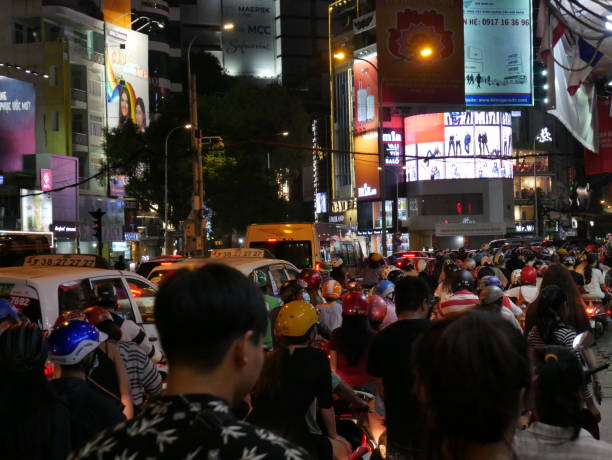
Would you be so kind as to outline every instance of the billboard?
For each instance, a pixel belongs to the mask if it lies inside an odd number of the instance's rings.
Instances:
[[[490,0],[486,2],[474,1],[464,1],[465,80],[466,105],[495,105],[520,106],[533,104],[532,69],[532,29],[531,0]]]
[[[23,231],[48,231],[53,222],[52,201],[50,194],[46,193],[42,193],[38,190],[20,189],[21,199],[21,222]],[[40,193],[36,195],[30,195],[35,193]]]
[[[436,1],[426,0],[377,0],[376,5],[377,19],[377,45],[380,76],[384,81],[383,94],[383,102],[419,104],[428,103],[451,104],[465,104],[464,67],[463,16],[463,0]]]
[[[223,65],[229,75],[238,76],[247,76],[261,78],[275,78],[277,74],[276,68],[275,0],[224,0],[222,16],[225,23],[234,23],[234,29],[222,32]]]
[[[404,118],[406,176],[408,181],[487,178],[513,178],[511,114],[506,112],[448,112],[412,116]]]
[[[21,171],[23,167],[22,160],[22,155],[35,153],[36,148],[35,141],[35,89],[32,84],[0,75],[0,170],[6,172]]]
[[[148,124],[149,92],[148,65],[148,36],[144,34],[106,23],[106,85],[107,107],[107,127],[111,129],[122,126],[129,120],[137,126],[140,132],[144,132]]]
[[[380,190],[380,180],[378,148],[378,139],[376,131],[366,134],[356,135],[354,139],[354,145],[355,153],[354,157],[356,186],[358,199],[369,199],[378,197]]]
[[[359,58],[363,60],[354,59],[353,64],[354,88],[354,97],[355,115],[354,119],[355,131],[359,133],[371,130],[377,129],[378,125],[378,83],[376,67],[377,63],[376,54]]]

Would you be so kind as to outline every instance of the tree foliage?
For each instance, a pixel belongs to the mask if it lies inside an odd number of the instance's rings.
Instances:
[[[215,58],[208,55],[199,55],[192,64],[197,77],[200,127],[204,136],[222,136],[224,141],[224,148],[204,149],[204,172],[205,204],[213,213],[213,230],[217,236],[222,237],[234,231],[242,232],[249,223],[289,220],[302,218],[295,203],[286,201],[279,196],[279,184],[296,178],[310,157],[310,152],[265,144],[260,141],[309,145],[310,121],[301,104],[279,85],[264,85],[252,80],[233,78],[224,74]],[[170,129],[188,122],[187,104],[184,99],[175,97],[167,100],[162,107],[162,112],[149,126],[145,133],[139,134],[131,124],[112,130],[106,136],[106,153],[111,174],[125,174],[128,178],[127,194],[136,198],[145,206],[163,213],[164,157],[164,140]],[[178,129],[171,137],[169,143],[169,189],[170,219],[176,226],[189,215],[192,188],[192,154],[189,148],[189,133]]]

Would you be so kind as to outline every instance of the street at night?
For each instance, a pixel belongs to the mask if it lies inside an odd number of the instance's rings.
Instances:
[[[0,225],[0,458],[8,460],[612,460],[612,3],[601,0],[0,0]]]

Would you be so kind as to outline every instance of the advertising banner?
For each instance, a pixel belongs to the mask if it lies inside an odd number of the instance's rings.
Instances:
[[[149,90],[148,61],[148,36],[144,34],[106,23],[106,71],[107,125],[109,129],[120,127],[129,120],[137,126],[140,132],[144,132],[148,124]]]
[[[505,235],[506,231],[506,227],[505,223],[473,223],[469,224],[435,224],[435,235],[439,237],[450,236],[475,236],[498,235]]]
[[[532,63],[532,25],[531,0],[489,0],[485,2],[480,1],[466,0],[464,4],[465,77],[465,96],[467,105],[489,105],[528,106],[533,105]]]
[[[405,157],[408,181],[487,178],[513,178],[511,114],[506,112],[447,112],[406,117],[404,121],[405,145]]]
[[[43,192],[47,192],[53,189],[52,172],[50,169],[41,169],[40,172],[40,182],[41,188]]]
[[[376,0],[377,20],[377,45],[380,76],[383,80],[383,102],[422,104],[420,103],[465,104],[464,65],[463,19],[463,0],[434,1],[428,0]]]
[[[52,203],[50,194],[43,193],[43,194],[24,196],[21,199],[21,218],[23,231],[49,231],[53,222]],[[20,194],[23,195],[40,192],[39,190],[20,189]]]
[[[585,169],[586,174],[590,175],[606,173],[612,173],[612,127],[611,100],[608,96],[607,98],[597,98],[598,126],[599,152],[595,153],[587,149],[584,150]],[[573,178],[570,182],[573,183]]]
[[[361,58],[368,61],[354,59],[353,64],[354,88],[354,99],[355,115],[354,119],[355,131],[358,133],[377,129],[378,125],[378,84],[376,68],[377,62],[376,55],[371,55]]]
[[[261,78],[274,78],[277,74],[276,70],[275,21],[275,0],[224,0],[223,5],[223,14],[224,22],[234,24],[234,29],[222,32],[223,37],[224,66],[230,76],[247,76]]]
[[[0,170],[7,172],[21,171],[23,167],[22,160],[22,155],[35,153],[35,90],[32,84],[0,75]]]
[[[378,149],[378,140],[376,132],[355,136],[354,141],[355,152],[359,152],[354,155],[355,171],[357,194],[359,200],[366,199],[370,199],[379,197],[380,187],[380,173],[378,169],[379,164]]]

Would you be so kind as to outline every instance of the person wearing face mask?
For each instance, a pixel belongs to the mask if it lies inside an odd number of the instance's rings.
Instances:
[[[48,342],[49,350],[49,358],[57,365],[61,366],[61,377],[50,382],[58,395],[67,401],[70,411],[72,448],[79,448],[89,439],[106,428],[114,425],[124,420],[121,404],[114,398],[97,389],[86,379],[93,364],[96,350],[108,337],[86,321],[78,320],[71,320],[60,325],[51,332]]]

